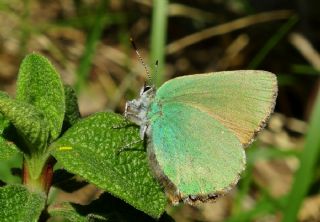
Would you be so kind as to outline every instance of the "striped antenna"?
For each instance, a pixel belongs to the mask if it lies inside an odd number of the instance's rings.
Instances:
[[[155,83],[157,78],[158,70],[158,60],[156,60],[155,67],[155,71],[153,75],[153,80],[155,85]]]
[[[149,81],[150,83],[151,81],[151,76],[147,66],[143,60],[134,42],[132,38],[130,38],[130,41],[138,57],[144,68],[146,72],[147,77]]]

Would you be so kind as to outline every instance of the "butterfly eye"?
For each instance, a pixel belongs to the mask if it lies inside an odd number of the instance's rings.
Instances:
[[[145,92],[151,89],[151,86],[145,85],[143,88],[143,92]]]
[[[145,83],[144,84],[140,91],[140,96],[146,92],[147,92],[153,87],[151,86],[150,86]]]
[[[145,82],[144,85],[141,89],[140,92],[140,96],[142,96],[145,92],[149,91],[152,87],[152,86],[147,85]]]

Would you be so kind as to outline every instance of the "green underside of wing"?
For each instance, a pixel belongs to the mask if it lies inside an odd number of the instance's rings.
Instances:
[[[277,92],[277,84],[275,75],[271,73],[263,71],[243,70],[238,71],[231,71],[185,76],[173,79],[165,83],[158,91],[155,99],[160,103],[166,104],[180,102],[178,103],[186,104],[207,113],[226,127],[238,137],[242,144],[246,145],[250,143],[256,131],[260,130],[264,123],[268,118],[273,109]]]
[[[227,189],[232,185],[237,182],[240,172],[244,169],[245,163],[245,157],[243,148],[239,140],[225,127],[206,113],[180,103],[172,103],[162,105],[162,115],[151,113],[152,124],[151,125],[153,150],[156,156],[160,169],[179,190],[183,197],[190,195],[204,195],[218,193]],[[152,107],[157,110],[155,102]]]

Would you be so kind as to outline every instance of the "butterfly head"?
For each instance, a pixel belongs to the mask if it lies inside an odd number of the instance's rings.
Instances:
[[[144,84],[140,91],[140,97],[136,99],[129,101],[126,103],[125,112],[124,114],[126,118],[140,126],[140,137],[143,138],[146,127],[148,124],[147,113],[156,93],[156,89],[155,86],[151,86],[146,84]]]
[[[149,70],[147,66],[143,60],[132,38],[130,40],[134,49],[135,49],[137,55],[146,72],[147,82],[145,82],[143,87],[141,88],[140,93],[140,97],[131,101],[128,101],[126,104],[124,116],[133,122],[140,126],[140,136],[143,140],[148,124],[147,113],[148,113],[150,105],[152,102],[155,96],[156,92],[156,88],[155,86],[151,84],[146,84],[152,82],[152,79]],[[158,65],[158,61],[156,61],[156,69]]]

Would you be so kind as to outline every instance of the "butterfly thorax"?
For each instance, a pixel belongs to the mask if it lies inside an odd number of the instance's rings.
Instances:
[[[137,99],[132,100],[127,102],[126,104],[125,111],[125,117],[140,126],[140,136],[143,140],[148,126],[149,125],[148,120],[148,112],[153,101],[156,93],[156,89],[155,86],[150,86],[146,85],[141,88],[140,93],[140,97]]]

